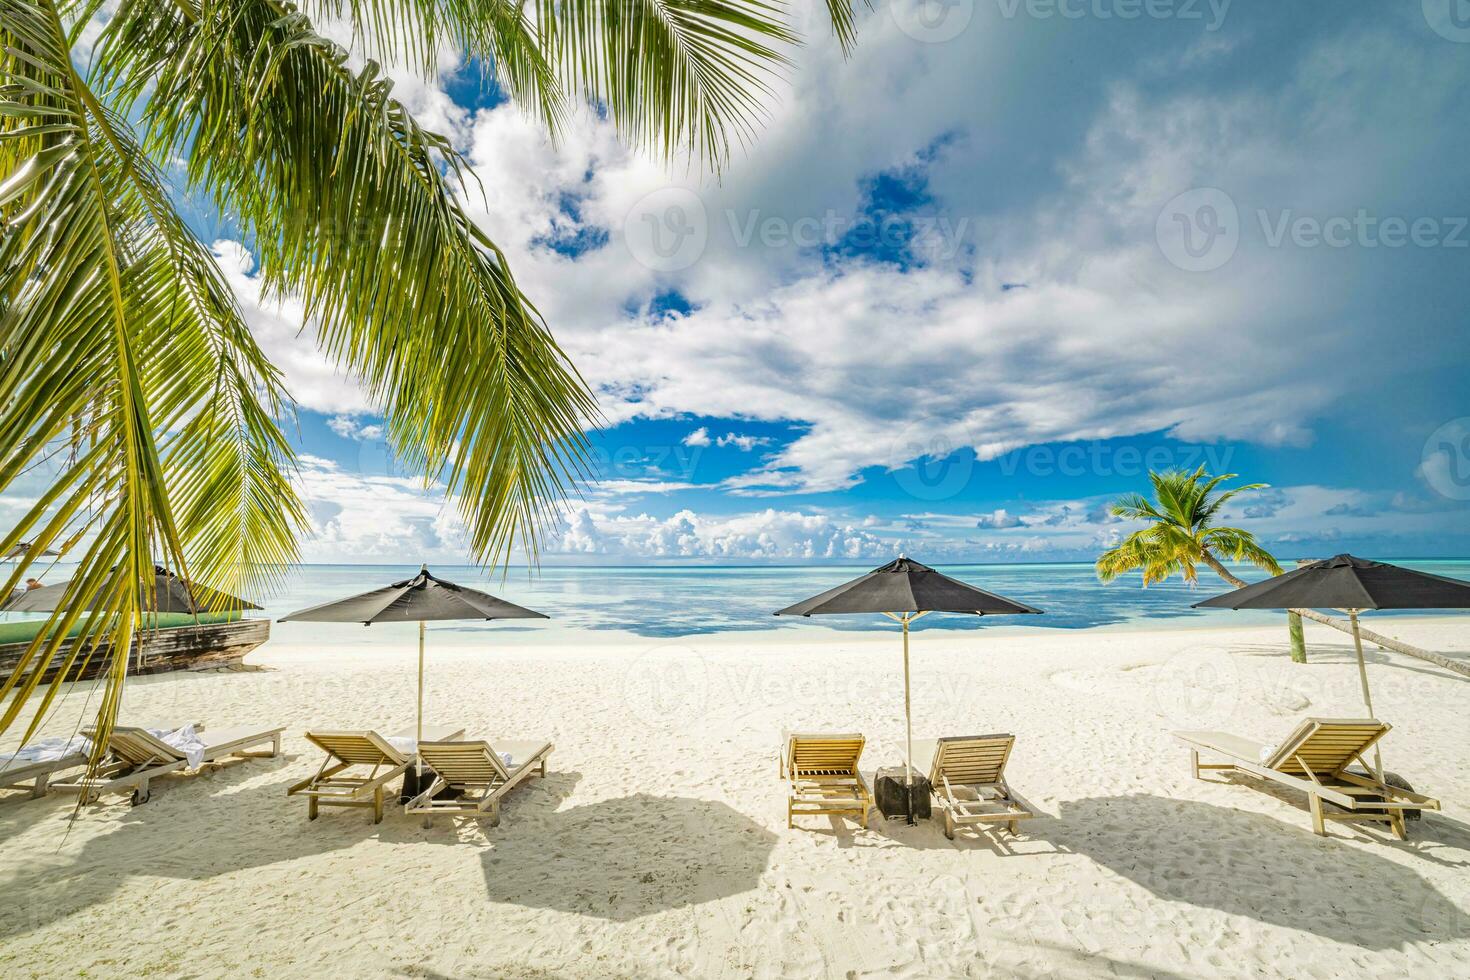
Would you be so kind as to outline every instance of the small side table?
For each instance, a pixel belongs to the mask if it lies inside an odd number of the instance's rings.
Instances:
[[[875,774],[874,787],[875,803],[885,818],[903,817],[908,814],[907,795],[908,789],[905,783],[906,771],[912,775],[913,816],[917,819],[929,819],[931,815],[931,787],[928,779],[917,771],[899,765],[879,768]]]

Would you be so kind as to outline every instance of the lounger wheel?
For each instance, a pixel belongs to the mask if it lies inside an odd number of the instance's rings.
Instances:
[[[134,789],[131,795],[130,802],[133,807],[142,805],[148,802],[151,797],[151,789],[145,786],[141,786]]]

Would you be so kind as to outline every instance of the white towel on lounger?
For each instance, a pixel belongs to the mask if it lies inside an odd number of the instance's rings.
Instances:
[[[0,756],[0,768],[8,767],[13,764],[24,765],[55,761],[75,753],[89,754],[91,746],[90,741],[80,735],[69,738],[58,737],[36,740],[24,746],[7,756]]]
[[[147,730],[149,734],[174,748],[185,755],[189,768],[198,769],[203,763],[204,752],[206,747],[196,732],[193,723],[174,730],[152,729]]]

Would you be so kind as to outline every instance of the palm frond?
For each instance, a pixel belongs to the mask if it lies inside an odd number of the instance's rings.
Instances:
[[[129,97],[149,99],[150,142],[156,153],[184,156],[188,175],[253,232],[265,289],[300,297],[327,353],[362,380],[383,409],[397,455],[432,479],[443,479],[464,515],[474,556],[499,560],[519,546],[532,553],[571,480],[585,469],[584,428],[598,417],[593,397],[513,278],[500,250],[466,215],[451,179],[462,164],[449,142],[418,127],[371,62],[357,73],[347,67],[345,54],[288,5],[268,0],[164,8],[151,0],[124,0],[99,43],[99,68]]]
[[[1209,549],[1234,561],[1245,561],[1273,575],[1281,574],[1282,569],[1277,560],[1270,553],[1260,546],[1251,532],[1236,528],[1223,527],[1211,529],[1204,537],[1204,543]]]
[[[856,5],[855,0],[826,0],[833,32],[837,39],[845,57],[850,57],[857,41]],[[873,0],[864,0],[866,6],[871,10],[874,5]]]
[[[550,61],[564,85],[603,109],[622,133],[635,144],[667,158],[680,148],[690,147],[717,169],[721,168],[730,155],[732,142],[747,143],[764,113],[776,74],[790,63],[780,47],[797,43],[780,6],[754,0],[622,0],[616,4],[592,0],[536,0],[536,23]]]
[[[26,738],[38,727],[65,681],[102,649],[110,651],[96,722],[105,734],[115,718],[134,629],[147,609],[155,555],[185,570],[192,552],[205,568],[231,582],[248,580],[256,564],[294,555],[292,515],[301,512],[292,493],[271,492],[290,453],[250,428],[222,421],[206,428],[191,420],[216,415],[226,406],[259,414],[258,396],[276,391],[275,375],[251,340],[214,265],[169,209],[149,160],[132,139],[126,121],[107,109],[73,68],[68,37],[52,0],[0,0],[0,171],[8,175],[0,187],[0,405],[0,492],[13,484],[39,455],[69,446],[55,479],[0,543],[7,550],[22,538],[34,543],[5,584],[7,592],[27,574],[42,547],[76,548],[82,553],[65,600],[0,686],[0,732],[13,725],[51,667],[60,669],[36,707]],[[270,479],[246,478],[227,507],[191,463],[206,440],[221,448],[242,445],[261,460],[256,472]],[[255,533],[226,560],[209,561],[211,539],[245,534]],[[172,496],[194,497],[196,515],[181,520]],[[214,385],[200,383],[218,374],[221,357],[232,364],[228,378]],[[202,512],[214,517],[213,527],[193,519]],[[81,628],[63,654],[67,630]]]

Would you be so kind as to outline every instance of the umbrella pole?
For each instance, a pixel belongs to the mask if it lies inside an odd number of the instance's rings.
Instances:
[[[906,613],[901,620],[903,635],[903,658],[905,693],[904,691],[906,727],[906,769],[905,774],[907,823],[912,826],[916,823],[913,813],[912,752],[912,732],[909,653],[909,628],[912,617]]]
[[[419,640],[418,649],[418,695],[416,737],[416,743],[422,740],[422,735],[424,684],[425,622],[421,620],[418,624],[419,628],[418,633]],[[418,777],[422,777],[423,771],[422,756],[417,756],[416,768]]]
[[[1348,611],[1352,628],[1363,699],[1370,718],[1376,718],[1372,704],[1360,632],[1358,612],[1355,608]],[[1378,780],[1383,781],[1383,769],[1381,761],[1381,751],[1375,742],[1374,749],[1374,766]]]

